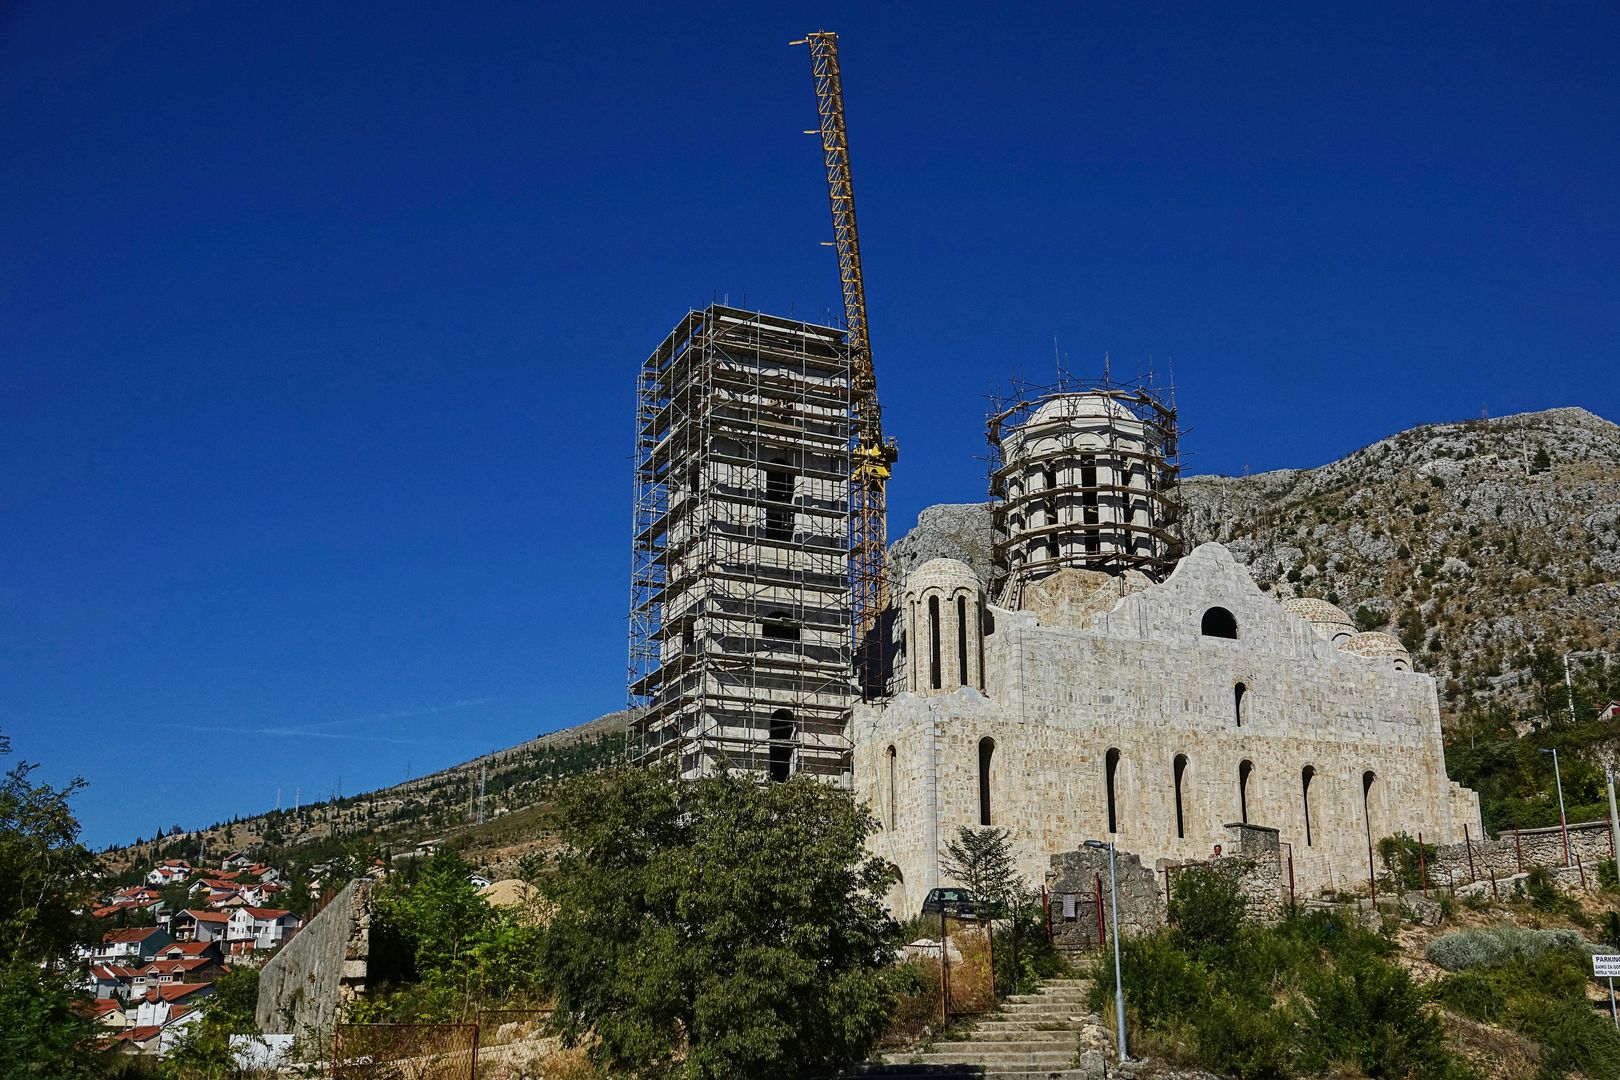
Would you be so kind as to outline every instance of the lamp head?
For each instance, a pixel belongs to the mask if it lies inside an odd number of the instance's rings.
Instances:
[[[1106,849],[1112,845],[1102,841],[1088,839],[1082,842],[1084,847],[1099,849]]]

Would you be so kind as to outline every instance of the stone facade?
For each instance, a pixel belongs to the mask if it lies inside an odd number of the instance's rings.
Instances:
[[[260,974],[256,1020],[261,1033],[328,1037],[346,1005],[365,990],[370,950],[373,882],[363,878],[350,883],[266,963]]]
[[[869,846],[901,869],[902,883],[889,898],[897,913],[913,913],[939,880],[939,852],[962,826],[1008,828],[1020,873],[1030,884],[1040,884],[1055,853],[1075,851],[1085,839],[1110,839],[1151,867],[1204,860],[1230,839],[1229,823],[1274,829],[1283,860],[1291,856],[1299,896],[1367,881],[1370,845],[1399,830],[1447,845],[1481,834],[1477,795],[1446,778],[1435,684],[1383,643],[1369,655],[1340,649],[1346,618],[1329,604],[1294,615],[1261,590],[1223,547],[1206,543],[1184,558],[1161,584],[1093,573],[1064,584],[1046,578],[1039,612],[984,605],[981,618],[930,626],[925,590],[976,601],[985,591],[966,564],[917,567],[898,599],[905,626],[893,696],[854,707],[854,787],[882,825]],[[935,676],[932,652],[937,639],[941,659]]]

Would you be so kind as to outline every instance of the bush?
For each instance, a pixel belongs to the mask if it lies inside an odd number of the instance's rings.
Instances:
[[[1505,925],[1493,928],[1458,931],[1433,939],[1427,946],[1426,956],[1429,961],[1448,971],[1498,968],[1511,963],[1529,961],[1551,950],[1559,949],[1581,953],[1585,944],[1579,934],[1569,930],[1531,930],[1511,925]]]
[[[1404,832],[1400,832],[1382,839],[1378,842],[1378,855],[1386,870],[1388,882],[1403,890],[1418,889],[1424,885],[1422,878],[1434,861],[1437,850],[1434,845],[1426,844],[1421,845],[1422,858],[1419,857],[1420,846],[1417,840]]]
[[[1312,981],[1306,992],[1312,1006],[1311,1043],[1306,1062],[1319,1068],[1335,1062],[1354,1061],[1367,1077],[1395,1080],[1439,1080],[1459,1071],[1445,1049],[1444,1029],[1438,1018],[1425,1011],[1423,997],[1403,967],[1365,955],[1350,957]]]
[[[1214,863],[1183,868],[1174,878],[1169,914],[1175,940],[1180,947],[1195,955],[1204,955],[1230,949],[1238,939],[1247,914],[1247,901],[1242,889],[1241,877],[1246,867],[1242,860],[1229,859]]]

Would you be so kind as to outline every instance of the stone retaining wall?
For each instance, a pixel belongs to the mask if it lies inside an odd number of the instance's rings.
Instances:
[[[354,880],[273,956],[260,973],[256,1022],[264,1034],[312,1035],[323,1038],[330,1033],[348,1002],[364,991],[367,976],[374,881],[367,879]]]

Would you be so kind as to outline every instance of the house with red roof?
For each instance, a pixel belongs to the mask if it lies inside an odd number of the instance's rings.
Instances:
[[[272,949],[288,938],[302,926],[304,920],[286,909],[243,906],[231,913],[226,940],[231,943],[252,942],[246,947],[254,949]]]
[[[226,936],[229,914],[222,912],[187,908],[170,918],[169,927],[174,940],[180,942],[223,942]]]
[[[132,996],[133,981],[139,969],[133,967],[110,963],[93,963],[88,967],[85,982],[86,988],[97,1001],[120,999],[127,999]]]
[[[156,960],[188,959],[201,957],[223,962],[223,949],[218,941],[210,940],[177,940],[157,951]]]
[[[104,934],[100,944],[92,948],[89,959],[94,962],[127,964],[148,963],[155,959],[157,950],[168,944],[173,940],[169,932],[157,927],[136,927],[109,931]]]
[[[174,1018],[176,1008],[193,1008],[213,993],[213,986],[209,983],[183,983],[150,987],[140,999],[134,1022],[137,1027],[162,1026]]]

